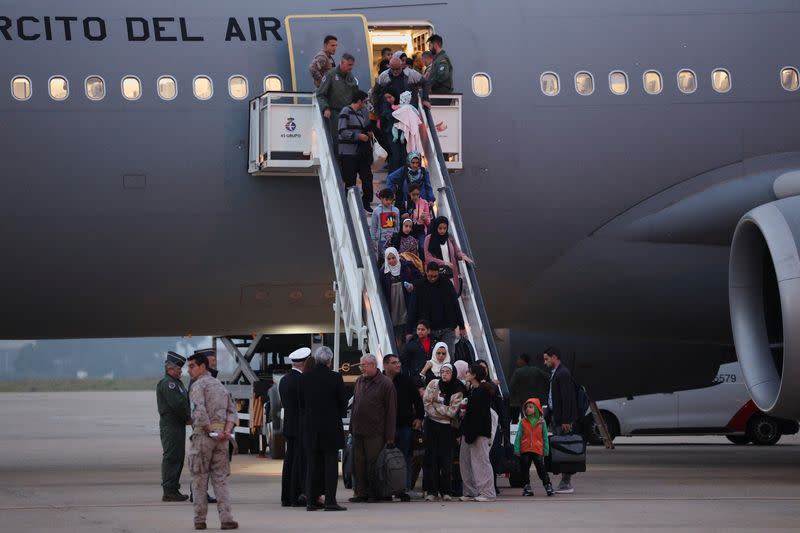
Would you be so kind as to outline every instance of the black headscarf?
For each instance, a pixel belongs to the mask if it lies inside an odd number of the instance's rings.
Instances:
[[[455,368],[451,364],[447,363],[451,370],[451,381],[447,382],[440,378],[439,381],[439,388],[444,398],[444,404],[449,405],[452,395],[459,393],[466,394],[466,388],[457,377]]]
[[[441,246],[447,244],[449,237],[449,220],[444,216],[438,216],[432,223],[430,227],[431,228],[429,232],[430,236],[428,251],[437,258],[442,259]],[[438,228],[441,223],[447,224],[448,230],[443,236],[439,235]]]
[[[399,251],[402,239],[411,235],[411,233],[406,234],[403,232],[404,222],[407,220],[412,220],[409,218],[407,218],[402,221],[400,226],[399,231],[395,232],[390,239],[390,246],[394,247]],[[413,230],[413,223],[412,225],[412,232]]]

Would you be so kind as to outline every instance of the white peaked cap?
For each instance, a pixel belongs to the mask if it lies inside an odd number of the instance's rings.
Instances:
[[[294,362],[299,362],[304,360],[308,358],[311,353],[311,349],[307,347],[302,347],[292,352],[289,356],[289,359]]]

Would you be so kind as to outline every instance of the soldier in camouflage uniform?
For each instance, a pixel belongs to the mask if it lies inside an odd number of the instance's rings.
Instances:
[[[190,393],[192,424],[192,431],[188,461],[193,478],[192,482],[194,494],[207,494],[209,477],[218,501],[217,505],[221,523],[221,530],[238,529],[238,523],[233,520],[229,493],[226,479],[230,471],[228,444],[238,417],[234,401],[225,387],[209,373],[208,358],[202,353],[196,353],[189,358],[189,375],[194,380]],[[194,529],[206,529],[206,519],[208,508],[208,501],[204,498],[194,498]]]
[[[337,49],[338,41],[336,37],[332,35],[325,36],[323,49],[315,55],[309,67],[309,70],[314,81],[315,87],[319,87],[325,74],[336,66],[333,57]]]
[[[160,416],[159,425],[163,453],[161,469],[163,493],[162,501],[185,501],[189,497],[180,493],[180,476],[182,471],[185,455],[185,429],[190,420],[189,402],[188,394],[180,378],[185,358],[174,352],[168,352],[167,359],[165,363],[165,377],[157,384],[156,391],[158,412]]]

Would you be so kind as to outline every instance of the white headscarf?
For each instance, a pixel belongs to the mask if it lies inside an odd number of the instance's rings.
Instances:
[[[400,105],[409,105],[411,101],[412,97],[412,93],[409,91],[405,91],[399,95],[400,101]]]
[[[440,377],[441,368],[445,364],[450,363],[451,358],[450,357],[449,350],[446,343],[442,342],[438,342],[433,348],[431,357],[430,361],[432,366],[431,369],[434,375],[438,378]],[[445,350],[446,354],[445,360],[441,363],[437,361],[436,355],[438,351],[442,346]]]
[[[390,272],[392,276],[400,276],[401,270],[400,255],[398,251],[395,247],[387,247],[384,252],[384,273],[388,273]],[[397,263],[394,267],[390,266],[389,263],[388,258],[390,254],[394,254],[397,259]]]

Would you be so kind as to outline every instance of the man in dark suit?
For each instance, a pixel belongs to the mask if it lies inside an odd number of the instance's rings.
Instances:
[[[548,347],[545,351],[543,357],[545,365],[552,370],[548,398],[548,404],[550,411],[553,433],[557,435],[569,434],[574,432],[576,428],[574,427],[580,416],[578,409],[575,385],[570,372],[562,362],[560,350],[554,347]],[[555,492],[561,494],[569,494],[574,492],[571,482],[572,474],[563,473],[560,484]]]
[[[282,433],[286,441],[286,452],[283,465],[281,499],[281,504],[285,507],[306,505],[305,499],[300,497],[303,492],[303,484],[305,480],[305,457],[301,435],[301,414],[299,404],[299,393],[303,367],[311,352],[310,348],[302,347],[291,353],[289,357],[292,368],[279,382],[278,388],[283,409]]]
[[[313,369],[301,376],[299,406],[304,414],[302,431],[307,460],[306,489],[307,511],[315,511],[323,507],[318,504],[318,498],[323,491],[318,480],[323,480],[325,499],[324,511],[343,511],[347,509],[337,504],[336,493],[338,482],[338,450],[344,447],[344,434],[342,419],[346,416],[347,404],[347,396],[341,375],[332,370],[333,353],[329,348],[322,346],[314,353],[315,365]]]

